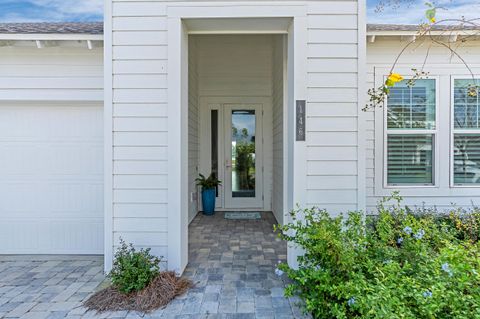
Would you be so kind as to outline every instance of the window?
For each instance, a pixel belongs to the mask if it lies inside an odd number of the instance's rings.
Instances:
[[[454,79],[453,106],[453,184],[459,186],[480,185],[480,97],[469,94],[471,87],[479,84],[472,79]]]
[[[391,186],[416,186],[430,186],[435,185],[435,148],[437,131],[436,110],[436,79],[423,79],[416,81],[414,86],[409,87],[405,80],[397,84],[391,91],[387,102],[386,115],[386,173],[386,185]]]

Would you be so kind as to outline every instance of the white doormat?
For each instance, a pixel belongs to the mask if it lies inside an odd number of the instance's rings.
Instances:
[[[260,212],[225,212],[224,217],[225,219],[238,220],[252,220],[261,219],[261,216]]]

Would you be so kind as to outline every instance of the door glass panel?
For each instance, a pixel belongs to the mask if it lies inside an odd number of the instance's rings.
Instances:
[[[256,174],[255,161],[255,146],[256,124],[255,110],[232,110],[232,143],[231,162],[232,168],[231,172],[232,190],[232,197],[238,197],[251,198],[255,197],[255,178]]]
[[[212,110],[211,113],[211,166],[212,164],[211,170],[212,174],[217,178],[219,177],[218,166],[218,110]],[[216,188],[216,194],[218,198],[218,185]]]

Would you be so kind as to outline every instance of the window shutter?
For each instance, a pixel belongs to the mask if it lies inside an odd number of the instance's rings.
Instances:
[[[454,139],[454,180],[455,184],[476,184],[480,183],[480,134],[455,134]]]
[[[434,182],[433,178],[434,166],[434,139],[433,135],[389,135],[387,145],[387,161],[388,159],[387,172],[388,184],[392,185],[411,184],[415,184],[432,185]]]

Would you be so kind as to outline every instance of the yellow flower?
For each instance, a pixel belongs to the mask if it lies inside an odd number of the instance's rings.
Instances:
[[[434,17],[433,16],[430,20],[431,23],[435,23],[436,22],[436,18]]]
[[[391,73],[388,78],[388,80],[394,83],[396,83],[401,82],[404,78],[400,74],[396,73]]]

